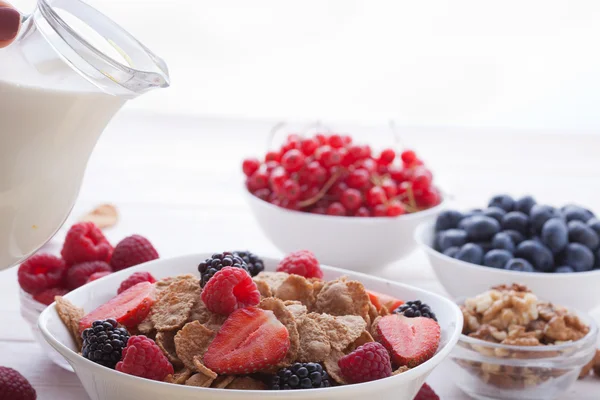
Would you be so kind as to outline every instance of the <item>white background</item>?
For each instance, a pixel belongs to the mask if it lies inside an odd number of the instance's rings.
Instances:
[[[277,0],[89,0],[92,4],[119,22],[169,63],[173,86],[167,91],[158,91],[132,102],[128,107],[181,113],[258,118],[322,118],[379,122],[393,118],[401,124],[538,128],[574,131],[600,131],[600,54],[598,47],[600,36],[600,0],[514,0],[497,1],[473,0],[423,1],[317,0],[290,1]],[[13,0],[24,10],[32,9],[35,0]]]

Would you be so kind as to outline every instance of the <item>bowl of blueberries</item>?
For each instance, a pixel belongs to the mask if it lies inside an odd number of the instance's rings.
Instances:
[[[449,210],[441,212],[435,221],[419,225],[414,237],[424,250],[439,280],[451,296],[474,296],[492,286],[517,282],[527,286],[542,298],[549,298],[558,303],[588,311],[600,305],[600,220],[587,208],[572,203],[559,208],[544,204],[538,204],[531,195],[517,199],[504,194],[492,197],[486,208],[467,211]]]

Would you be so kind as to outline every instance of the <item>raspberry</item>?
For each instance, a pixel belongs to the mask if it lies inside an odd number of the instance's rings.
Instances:
[[[111,274],[113,272],[104,271],[102,272],[96,272],[89,276],[86,282],[87,283],[97,280],[103,277]]]
[[[67,270],[66,282],[67,286],[71,291],[85,284],[88,280],[92,274],[99,272],[112,272],[110,265],[105,262],[101,261],[92,261],[90,262],[86,262],[74,265]]]
[[[42,304],[49,305],[55,301],[55,296],[62,296],[70,292],[64,288],[56,287],[54,288],[50,288],[33,296],[34,300],[35,300]]]
[[[121,284],[117,292],[118,295],[133,286],[141,282],[146,282],[155,283],[156,279],[148,272],[135,272],[125,280]]]
[[[62,249],[61,254],[67,265],[72,265],[89,261],[100,261],[109,262],[113,252],[113,248],[101,231],[93,222],[81,222],[72,226],[68,232]]]
[[[318,261],[313,253],[307,250],[300,250],[302,251],[293,252],[287,255],[279,264],[277,268],[277,272],[285,272],[302,276],[306,278],[322,278],[323,274]]]
[[[0,367],[0,400],[35,400],[37,397],[35,389],[31,385],[26,378],[17,371],[11,368],[5,367]]]
[[[427,383],[424,383],[417,394],[414,400],[440,400],[440,398]]]
[[[66,266],[64,260],[49,254],[36,254],[19,266],[18,273],[18,281],[22,289],[26,292],[33,295],[40,293],[50,288],[59,286],[62,284],[66,271]]]
[[[349,354],[341,358],[338,362],[338,364],[344,377],[353,383],[358,383],[371,381],[384,378],[391,376],[392,370],[390,357],[384,346],[377,342],[369,342],[359,347]]]
[[[247,271],[241,268],[231,267],[224,267],[213,276],[206,284],[201,294],[201,297],[208,310],[221,315],[228,315],[240,308],[257,305],[260,301],[260,293],[256,285]]]
[[[167,375],[175,373],[173,367],[167,358],[153,340],[141,335],[130,337],[125,348],[122,353],[122,358],[116,365],[115,370],[128,374],[152,380],[163,381]]]
[[[119,242],[116,246],[110,263],[115,272],[136,265],[159,258],[159,254],[152,245],[149,240],[139,235],[132,235]]]

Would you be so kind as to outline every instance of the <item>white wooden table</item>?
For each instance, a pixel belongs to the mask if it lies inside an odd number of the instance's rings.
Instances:
[[[199,119],[194,117],[153,115],[124,110],[113,122],[99,142],[90,162],[82,190],[70,222],[99,203],[112,202],[118,206],[121,216],[119,224],[105,233],[113,243],[130,234],[139,233],[151,239],[163,257],[203,251],[223,251],[227,249],[249,249],[262,255],[279,255],[278,251],[265,239],[240,195],[241,185],[240,161],[244,156],[261,153],[265,147],[266,133],[275,121],[249,122]],[[541,201],[561,204],[575,200],[600,212],[600,159],[597,155],[600,148],[600,135],[562,135],[544,132],[515,132],[509,133],[453,129],[402,129],[403,141],[416,149],[435,171],[437,181],[454,196],[459,206],[482,206],[490,195],[500,190],[517,194],[532,193]],[[84,400],[88,398],[76,376],[52,364],[35,342],[26,323],[20,316],[16,272],[14,268],[0,273],[0,364],[17,369],[29,379],[37,390],[39,400]],[[442,293],[443,289],[436,280],[423,254],[417,252],[383,271],[383,276]],[[465,395],[454,387],[447,365],[441,365],[428,380],[444,400],[464,399]],[[600,399],[600,379],[590,378],[576,384],[562,399]],[[357,127],[352,131],[371,136],[371,140],[385,140],[385,135],[375,136],[376,129]],[[46,247],[46,251],[59,252],[64,229]]]

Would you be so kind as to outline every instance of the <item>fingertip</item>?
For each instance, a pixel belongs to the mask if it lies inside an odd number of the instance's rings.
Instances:
[[[0,5],[0,47],[4,47],[11,43],[16,37],[18,33],[20,27],[21,21],[21,16],[19,12],[15,9],[9,6]]]

